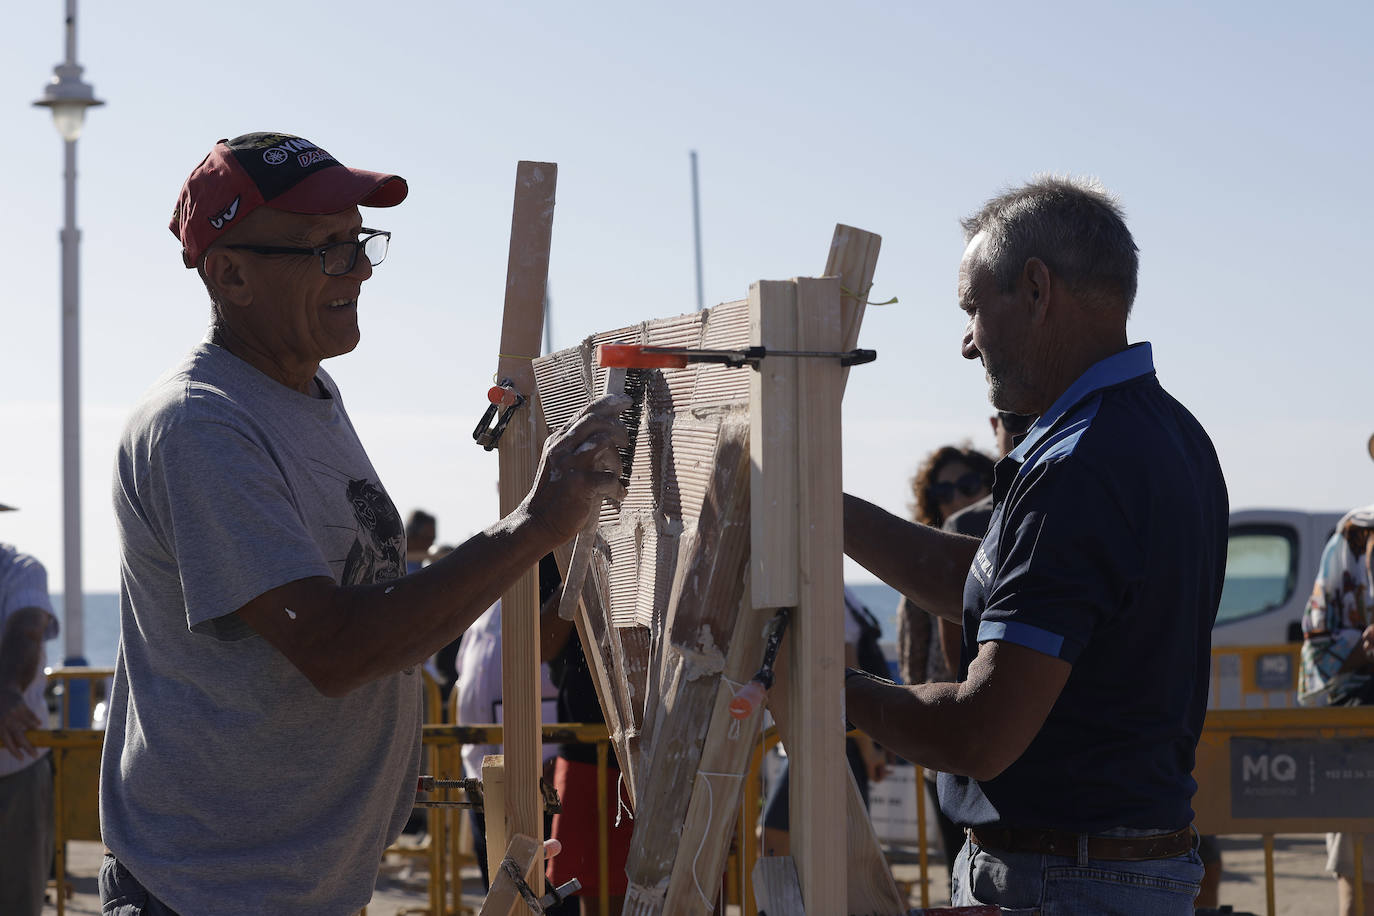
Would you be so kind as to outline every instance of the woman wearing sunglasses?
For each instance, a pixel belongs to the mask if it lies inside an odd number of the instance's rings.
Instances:
[[[914,521],[940,529],[951,515],[978,502],[991,493],[994,462],[989,456],[970,446],[947,445],[930,452],[912,478]],[[936,619],[904,598],[898,608],[897,619],[899,668],[904,681],[911,683],[953,680],[953,672],[957,670],[959,646],[957,639],[943,651]]]
[[[969,446],[962,447],[947,445],[933,451],[925,458],[912,479],[914,520],[940,529],[949,517],[987,497],[991,492],[994,462],[989,456]],[[897,610],[897,635],[899,666],[903,680],[910,684],[953,680],[958,666],[959,638],[955,635],[943,640],[939,620],[903,596]],[[936,800],[928,809],[936,812],[947,861],[950,865],[964,840],[961,829],[943,815]],[[926,771],[926,789],[934,801],[934,772]],[[950,623],[949,627],[957,632],[957,625]]]

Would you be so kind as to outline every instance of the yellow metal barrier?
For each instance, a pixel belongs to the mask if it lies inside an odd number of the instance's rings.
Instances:
[[[1342,778],[1310,770],[1334,754],[1352,754],[1370,764],[1350,767],[1328,766],[1327,771],[1363,772],[1365,782],[1345,794],[1350,799],[1374,798],[1367,788],[1374,769],[1374,707],[1334,708],[1293,708],[1297,680],[1298,644],[1262,647],[1219,647],[1213,650],[1212,698],[1194,772],[1200,787],[1193,803],[1200,832],[1223,835],[1258,834],[1264,838],[1266,858],[1266,897],[1271,915],[1274,911],[1273,836],[1280,833],[1374,832],[1374,813],[1345,804],[1338,813],[1286,814],[1280,799],[1293,798],[1294,782],[1338,782]],[[69,840],[99,840],[97,786],[103,731],[65,728],[29,733],[34,745],[52,748],[55,776],[58,914],[63,916],[65,897],[65,846]],[[460,851],[458,824],[445,818],[452,811],[429,809],[430,838],[422,850],[408,850],[427,859],[430,872],[430,914],[462,914],[460,873],[473,859]],[[736,852],[728,872],[729,899],[752,913],[754,900],[748,874],[759,853],[753,827],[760,810],[761,758],[778,738],[770,728],[753,756],[741,806]],[[425,724],[423,730],[428,772],[439,776],[461,776],[460,750],[463,744],[502,744],[502,726]],[[610,741],[604,724],[544,724],[544,743],[586,743],[598,747],[599,783],[603,785]],[[928,906],[928,865],[925,852],[926,819],[923,790],[918,771],[917,804],[921,906]],[[50,684],[66,684],[75,678],[101,682],[113,675],[112,669],[64,668],[49,673]],[[599,805],[598,844],[603,889],[608,887],[608,820],[605,803]],[[436,684],[426,676],[426,719],[443,706]],[[1362,897],[1360,842],[1357,838],[1355,894]],[[65,726],[68,715],[65,688],[58,721]],[[603,890],[600,911],[607,914],[609,903]],[[1246,708],[1217,708],[1224,701]],[[1275,785],[1256,786],[1262,777]]]
[[[496,724],[454,725],[424,724],[422,743],[439,754],[439,764],[434,771],[434,775],[455,777],[463,772],[459,753],[463,745],[503,744],[503,726]],[[599,793],[603,793],[608,765],[609,734],[605,724],[545,723],[542,727],[542,743],[588,744],[597,746]],[[460,887],[456,877],[464,858],[455,852],[454,844],[430,846],[429,857],[431,900],[435,899],[436,880],[443,883],[446,875],[454,875],[451,908],[443,902],[444,895],[440,895],[431,914],[457,914],[465,912],[462,906]],[[598,906],[603,916],[609,915],[609,820],[606,799],[598,798],[598,843],[602,891]],[[431,809],[431,817],[451,814],[454,809]]]
[[[61,729],[70,728],[70,682],[76,680],[88,681],[92,698],[97,694],[96,685],[100,684],[102,694],[104,682],[114,676],[114,668],[76,667],[63,667],[49,670],[46,675],[47,683],[46,690],[49,695],[59,696],[58,722]]]
[[[1213,648],[1208,709],[1295,708],[1300,658],[1300,642],[1266,646],[1226,646]]]
[[[27,732],[34,747],[49,747],[54,769],[54,779],[56,906],[58,916],[65,915],[67,843],[72,840],[100,841],[98,791],[100,761],[104,731],[89,729],[70,729],[69,684],[75,680],[89,681],[94,696],[95,684],[113,676],[113,668],[70,667],[49,671],[47,678],[48,690],[59,694],[58,729]]]
[[[1348,832],[1354,834],[1356,912],[1363,912],[1362,833],[1374,832],[1374,794],[1368,788],[1374,776],[1374,707],[1339,707],[1255,710],[1215,710],[1208,712],[1194,773],[1200,788],[1193,802],[1199,832],[1215,834],[1258,834],[1263,836],[1266,862],[1265,887],[1268,914],[1275,914],[1273,839],[1277,833]]]
[[[99,841],[98,787],[100,759],[104,735],[104,731],[87,729],[73,730],[60,729],[48,731],[28,731],[27,736],[34,747],[49,747],[54,767],[55,857],[57,916],[64,916],[66,896],[66,845],[69,840]]]

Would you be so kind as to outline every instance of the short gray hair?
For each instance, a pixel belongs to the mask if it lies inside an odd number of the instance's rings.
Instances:
[[[218,327],[224,323],[223,308],[218,295],[205,270],[205,261],[203,257],[200,263],[196,266],[197,272],[206,290],[212,309],[212,326]]]
[[[979,257],[990,270],[1003,293],[1012,291],[1027,259],[1037,256],[1075,293],[1106,306],[1123,304],[1128,315],[1137,290],[1138,251],[1117,200],[1096,180],[1045,175],[1038,176],[1024,186],[1008,190],[988,201],[979,212],[960,221],[968,241],[982,231],[986,238]]]

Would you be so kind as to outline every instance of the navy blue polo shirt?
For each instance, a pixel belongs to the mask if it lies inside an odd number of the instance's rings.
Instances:
[[[1149,344],[1141,342],[1094,365],[1067,390],[996,467],[993,516],[967,578],[964,599],[961,680],[982,642],[998,639],[1069,661],[1072,673],[1044,725],[1022,756],[996,778],[985,782],[941,773],[938,788],[943,809],[957,824],[1052,828],[1091,833],[1116,827],[1174,829],[1191,824],[1195,748],[1202,729],[1209,681],[1210,637],[1224,579],[1229,499],[1212,442],[1195,418],[1157,383]]]

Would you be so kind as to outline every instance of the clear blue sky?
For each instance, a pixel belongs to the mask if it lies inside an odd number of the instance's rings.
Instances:
[[[598,331],[695,307],[688,151],[699,152],[707,303],[742,298],[751,281],[819,273],[836,221],[884,236],[873,297],[901,302],[869,311],[860,343],[880,350],[878,363],[854,370],[845,405],[844,474],[849,490],[905,513],[910,473],[931,448],[968,438],[991,451],[982,368],[960,358],[954,272],[963,246],[957,220],[1002,188],[1044,171],[1096,175],[1121,198],[1141,251],[1141,283],[1130,338],[1153,341],[1161,381],[1199,416],[1217,443],[1236,507],[1275,505],[1340,509],[1374,500],[1374,467],[1364,449],[1374,424],[1365,391],[1371,318],[1374,7],[1367,3],[855,3],[535,4],[384,2],[190,4],[165,0],[82,3],[78,55],[105,106],[91,112],[81,141],[83,490],[86,590],[116,589],[119,563],[108,494],[118,429],[141,392],[205,333],[209,305],[166,227],[181,182],[218,137],[275,129],[309,137],[348,164],[405,175],[412,193],[403,206],[367,219],[394,232],[392,255],[363,289],[360,348],[328,364],[397,507],[437,513],[441,541],[457,541],[495,519],[495,458],[469,441],[495,366],[515,164],[522,158],[560,163],[550,283],[557,348]],[[60,142],[45,112],[30,107],[63,54],[61,0],[11,9],[0,42],[6,321],[0,337],[0,500],[24,511],[0,516],[0,536],[38,555],[62,589],[58,244],[62,195]]]

